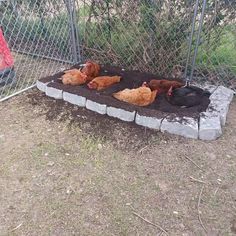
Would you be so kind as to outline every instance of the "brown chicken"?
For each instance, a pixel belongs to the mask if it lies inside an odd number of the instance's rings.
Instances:
[[[68,85],[81,85],[85,83],[86,83],[87,79],[87,75],[86,75],[81,72],[81,70],[77,69],[73,69],[65,71],[65,74],[59,79],[61,79],[63,84]]]
[[[144,81],[144,85],[148,86],[151,90],[158,90],[158,94],[165,93],[167,93],[170,89],[170,88],[174,89],[179,88],[183,86],[184,86],[184,84],[180,82],[176,81],[164,80],[151,80],[151,81],[147,83],[145,82]]]
[[[87,61],[85,64],[85,65],[82,70],[82,71],[86,76],[87,74],[87,80],[89,81],[93,79],[99,75],[100,69],[100,65],[96,63],[91,61]]]
[[[93,79],[93,80],[88,83],[88,87],[91,89],[102,90],[107,88],[116,83],[119,83],[121,79],[121,76],[99,76],[101,77],[97,77]]]
[[[157,90],[152,91],[149,87],[143,86],[135,89],[125,89],[119,92],[112,94],[114,95],[112,96],[121,101],[127,102],[127,103],[140,106],[147,106],[154,102],[155,99],[157,94]]]

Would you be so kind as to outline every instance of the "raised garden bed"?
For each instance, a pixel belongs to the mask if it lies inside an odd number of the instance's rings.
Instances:
[[[205,88],[213,94],[210,97],[204,96],[200,104],[197,106],[186,108],[182,108],[172,105],[166,100],[165,95],[158,95],[154,103],[146,107],[141,107],[135,106],[119,101],[112,97],[112,94],[126,88],[134,88],[138,87],[145,81],[149,81],[152,79],[162,79],[152,74],[135,71],[127,71],[121,68],[110,66],[103,66],[99,75],[122,75],[122,81],[103,91],[90,90],[87,85],[77,86],[63,85],[59,79],[63,73],[61,72],[57,74],[43,78],[37,81],[37,85],[38,89],[46,93],[46,95],[57,99],[63,99],[68,102],[88,109],[103,115],[107,115],[113,117],[129,122],[134,122],[139,125],[158,130],[184,136],[190,138],[199,138],[205,140],[213,140],[219,137],[222,133],[221,127],[225,125],[228,109],[233,97],[233,91],[222,86]],[[79,64],[72,67],[79,68]],[[222,101],[224,105],[222,107]]]

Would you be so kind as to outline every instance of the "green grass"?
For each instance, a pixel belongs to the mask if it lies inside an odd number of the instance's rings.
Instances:
[[[197,59],[197,63],[200,67],[217,70],[222,70],[222,69],[229,73],[236,75],[236,59],[235,61],[236,55],[236,26],[231,26],[233,27],[228,27],[224,30],[222,35],[218,41],[214,43],[212,42],[209,43],[213,45],[209,48],[206,47],[210,47],[206,44],[201,47],[200,46],[199,54]]]
[[[78,26],[80,39],[81,44],[86,48],[84,51],[84,58],[94,58],[104,63],[113,63],[130,67],[137,65],[143,60],[144,52],[144,48],[147,48],[150,37],[150,33],[144,26],[142,22],[136,24],[132,23],[124,22],[117,18],[111,19],[111,28],[110,30],[107,22],[92,22],[85,24],[84,17],[87,17],[89,13],[89,8],[85,6],[79,9],[77,13],[80,15]],[[9,16],[4,16],[3,23],[4,32],[8,35],[11,35],[11,40],[18,39],[17,43],[20,42],[30,43],[35,42],[40,39],[40,42],[49,42],[54,51],[53,47],[63,55],[70,55],[70,46],[68,20],[66,14],[63,13],[51,19],[45,19],[44,24],[38,19],[31,21],[21,18],[13,19]],[[214,40],[217,32],[211,32],[211,38],[207,43],[207,40],[200,46],[197,61],[197,65],[200,70],[211,72],[218,72],[227,76],[236,76],[236,26],[227,26],[218,40]],[[184,32],[177,31],[182,22],[169,22],[162,22],[157,24],[157,32],[155,32],[155,43],[151,46],[152,56],[152,65],[155,71],[162,73],[168,72],[173,66],[185,60],[186,54],[186,44]],[[167,66],[165,60],[161,61],[163,56],[169,59]],[[168,71],[158,71],[163,69]],[[162,54],[165,50],[166,55]]]

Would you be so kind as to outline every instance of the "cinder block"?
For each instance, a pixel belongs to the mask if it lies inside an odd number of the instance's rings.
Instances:
[[[204,112],[200,114],[199,129],[199,139],[204,140],[209,140],[207,141],[214,140],[215,140],[222,135],[221,123],[220,116],[214,116],[213,114],[209,114],[209,113]]]
[[[104,104],[100,104],[96,102],[89,100],[87,100],[86,103],[86,108],[92,111],[94,111],[100,114],[106,114],[107,107],[108,106]]]
[[[38,80],[37,79],[36,84],[37,88],[41,91],[45,93],[46,92],[46,88],[48,83],[44,83]]]
[[[227,116],[229,110],[230,102],[227,100],[221,100],[223,101],[216,100],[212,100],[206,112],[207,114],[208,112],[208,116],[219,116],[221,121],[221,125],[224,126],[226,124]]]
[[[213,101],[217,100],[220,101],[228,101],[230,103],[232,100],[234,95],[234,91],[223,86],[219,86],[212,94],[210,97],[210,100]]]
[[[135,122],[136,124],[146,127],[153,129],[160,130],[161,123],[162,119],[153,117],[149,117],[140,115],[137,113],[136,115]]]
[[[67,92],[63,92],[63,100],[75,105],[79,106],[80,107],[85,107],[86,103],[86,98],[78,95],[69,93]]]
[[[113,117],[117,118],[124,121],[130,122],[134,121],[135,117],[135,113],[137,112],[133,111],[134,112],[127,111],[123,109],[111,107],[107,107],[107,115]]]
[[[161,124],[161,132],[167,132],[173,134],[184,136],[184,137],[189,138],[198,139],[198,120],[193,118],[188,117],[178,118],[180,117],[172,118],[168,117],[164,119]]]
[[[62,99],[63,97],[63,91],[59,89],[52,87],[47,86],[46,89],[46,95],[50,97],[52,97],[56,99]]]

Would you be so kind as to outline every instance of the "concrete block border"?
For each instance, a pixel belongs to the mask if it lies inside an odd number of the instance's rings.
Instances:
[[[215,140],[221,136],[222,134],[222,129],[220,116],[216,115],[215,116],[211,114],[207,113],[202,113],[199,120],[199,139],[208,141]]]
[[[39,80],[37,80],[36,83],[36,87],[41,91],[45,93],[46,92],[47,84],[49,83],[44,83]]]
[[[143,126],[151,129],[160,130],[161,125],[162,121],[165,118],[159,119],[161,118],[152,117],[141,115],[138,113],[136,114],[135,123],[141,126]]]
[[[123,121],[130,122],[135,122],[137,125],[157,130],[190,138],[210,141],[215,140],[222,135],[222,128],[226,123],[228,111],[234,95],[234,91],[231,90],[222,86],[205,86],[203,88],[211,92],[210,103],[206,111],[199,114],[199,118],[169,116],[163,113],[163,117],[149,116],[142,115],[138,110],[128,111],[122,108],[113,107],[105,104],[100,104],[99,102],[93,101],[85,97],[78,94],[73,94],[54,87],[50,86],[50,82],[41,82],[39,79],[36,84],[39,90],[46,93],[47,96],[57,99],[61,99],[79,107],[85,107],[89,110],[96,112],[103,115],[107,114],[108,116],[117,118]]]
[[[188,117],[178,118],[180,117],[170,118],[172,117],[167,117],[162,121],[161,125],[160,130],[161,128],[161,132],[166,132],[177,135],[183,136],[187,138],[199,139],[198,138],[198,119],[196,119]]]
[[[131,122],[134,121],[135,117],[136,111],[131,112],[120,108],[117,108],[109,106],[107,108],[107,115],[112,117],[117,118],[123,121]]]
[[[78,95],[69,93],[67,92],[63,92],[63,100],[75,105],[79,106],[80,107],[85,107],[86,105],[86,98]]]
[[[63,90],[58,89],[53,87],[51,87],[47,85],[46,88],[46,95],[53,98],[58,99],[62,99],[63,97]]]
[[[98,103],[90,100],[88,99],[86,102],[86,107],[87,109],[98,113],[104,115],[107,113],[107,105]]]

